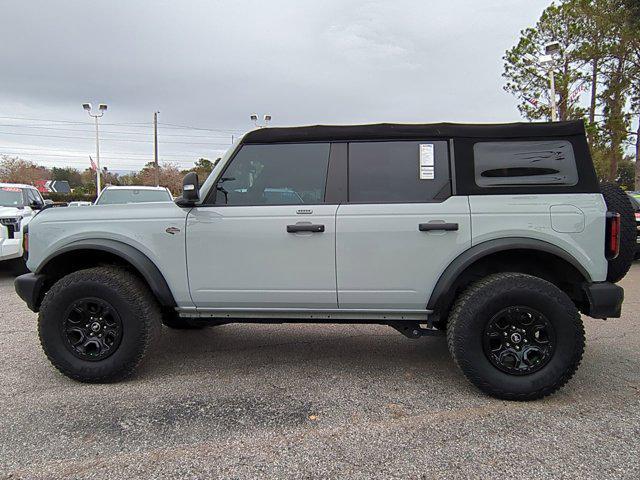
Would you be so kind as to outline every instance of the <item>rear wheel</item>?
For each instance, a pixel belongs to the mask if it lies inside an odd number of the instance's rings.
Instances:
[[[579,365],[584,349],[584,330],[580,316],[575,306],[566,294],[550,283],[539,278],[519,273],[504,273],[489,276],[469,287],[457,300],[450,316],[447,331],[448,346],[454,360],[468,379],[484,392],[498,398],[513,400],[531,400],[541,398],[558,390],[572,377]]]
[[[160,319],[160,309],[155,299],[139,278],[124,269],[112,267],[99,267],[74,272],[60,279],[45,296],[41,305],[38,323],[40,340],[45,353],[53,365],[66,376],[84,382],[111,382],[125,378],[133,372],[159,333]]]

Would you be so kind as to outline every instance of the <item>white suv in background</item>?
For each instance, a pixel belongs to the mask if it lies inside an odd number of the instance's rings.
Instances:
[[[171,193],[166,187],[140,186],[109,186],[104,188],[96,200],[95,205],[125,204],[132,203],[159,202],[170,202],[174,200]]]
[[[24,269],[23,252],[23,236],[24,226],[29,223],[38,210],[42,209],[45,203],[39,191],[33,186],[22,184],[0,183],[0,261],[13,260],[16,265]]]

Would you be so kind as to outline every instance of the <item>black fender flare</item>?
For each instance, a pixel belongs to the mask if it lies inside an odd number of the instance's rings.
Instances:
[[[68,244],[54,252],[43,260],[34,274],[41,274],[48,264],[60,255],[77,250],[96,250],[106,252],[117,256],[133,266],[142,276],[161,305],[168,307],[175,307],[176,303],[172,293],[163,275],[155,264],[146,255],[136,248],[130,245],[120,241],[108,239],[83,239]]]
[[[471,247],[453,260],[440,276],[434,288],[427,304],[427,309],[436,311],[440,305],[442,300],[446,299],[459,276],[471,265],[484,257],[497,252],[513,250],[534,250],[552,254],[568,262],[583,276],[586,282],[591,282],[591,277],[587,271],[576,258],[560,247],[545,241],[522,237],[513,237],[490,240]]]

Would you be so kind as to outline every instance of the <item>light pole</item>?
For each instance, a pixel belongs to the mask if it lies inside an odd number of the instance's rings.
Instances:
[[[557,54],[561,54],[561,47],[559,42],[552,42],[545,45],[545,55],[539,56],[539,63],[543,66],[547,66],[549,81],[549,91],[551,107],[551,121],[558,121],[558,111],[556,97],[554,69],[554,56]]]
[[[159,186],[159,174],[158,151],[158,137],[157,124],[158,126],[157,118],[159,111],[154,111],[154,122],[153,120],[154,127],[154,152],[155,180],[156,186]]]
[[[107,105],[101,103],[98,107],[98,113],[92,113],[92,107],[91,103],[84,103],[83,105],[84,111],[85,109],[91,118],[92,116],[95,120],[96,134],[96,194],[97,197],[100,193],[101,189],[101,169],[100,164],[99,141],[99,124],[98,119],[104,115],[104,113],[107,109]]]

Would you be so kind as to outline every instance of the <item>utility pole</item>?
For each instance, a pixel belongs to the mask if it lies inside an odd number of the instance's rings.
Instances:
[[[156,186],[159,186],[159,174],[158,151],[158,142],[157,121],[158,111],[154,111],[154,152],[155,174],[155,180]]]
[[[98,111],[99,109],[99,113],[92,113],[92,105],[89,103],[84,103],[83,106],[84,110],[95,120],[96,134],[96,196],[99,196],[101,189],[101,168],[100,164],[99,141],[99,124],[98,119],[104,115],[104,113],[107,109],[107,104],[99,104]]]
[[[554,70],[553,67],[550,67],[549,70],[550,93],[551,105],[551,120],[554,122],[558,120],[558,113],[556,97],[555,82]]]

